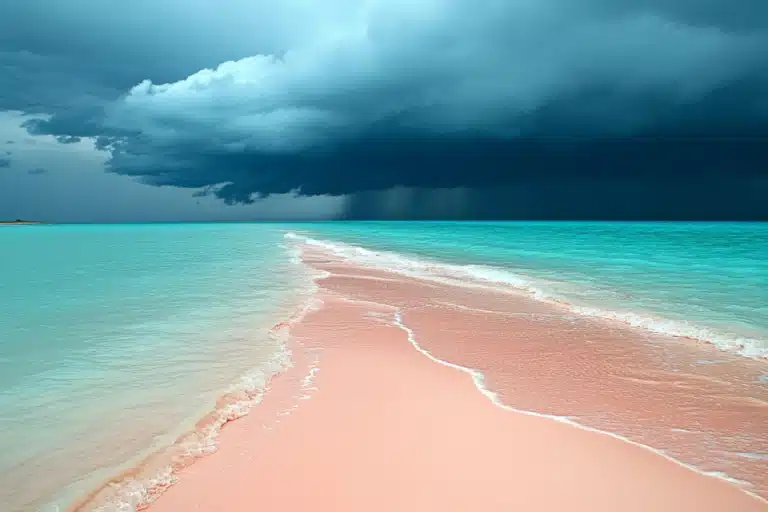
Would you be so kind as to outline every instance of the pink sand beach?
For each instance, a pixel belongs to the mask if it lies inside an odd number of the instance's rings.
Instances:
[[[652,335],[612,321],[576,317],[561,308],[500,291],[443,284],[357,266],[314,248],[303,247],[303,262],[327,274],[318,281],[320,305],[289,327],[293,366],[272,380],[262,402],[246,416],[228,424],[221,434],[217,452],[179,470],[178,480],[148,506],[153,512],[204,511],[466,511],[470,510],[740,512],[768,510],[768,422],[768,389],[757,380],[765,363],[725,354],[701,343]],[[98,506],[98,493],[73,509],[92,510]],[[696,364],[704,357],[718,358],[718,365]]]

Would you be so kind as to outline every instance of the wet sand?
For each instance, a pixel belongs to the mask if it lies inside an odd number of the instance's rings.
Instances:
[[[181,471],[180,480],[150,506],[153,511],[206,510],[214,511],[297,510],[359,511],[426,510],[725,511],[768,510],[766,502],[744,491],[767,496],[766,461],[759,456],[768,452],[768,396],[758,377],[764,366],[691,342],[654,337],[616,323],[573,317],[560,309],[519,296],[422,281],[379,270],[360,268],[313,249],[304,251],[304,262],[331,275],[318,281],[324,305],[291,328],[294,367],[274,379],[261,404],[222,431],[218,452]],[[751,483],[746,489],[689,468],[637,444],[544,417],[512,411],[494,404],[468,372],[432,359],[483,371],[483,386],[512,408],[570,417],[587,426],[604,429],[665,451],[679,460]]]
[[[538,302],[521,295],[443,285],[398,277],[394,274],[357,268],[351,273],[349,264],[326,261],[318,266],[332,274],[321,285],[340,294],[385,303],[401,309],[404,322],[413,330],[421,346],[439,359],[479,370],[484,374],[486,387],[497,393],[502,402],[515,408],[571,418],[583,425],[611,432],[660,450],[677,459],[714,473],[722,473],[745,483],[744,488],[768,498],[768,386],[759,379],[766,371],[766,362],[729,354],[701,342],[649,333],[615,321],[573,315],[564,308]]]

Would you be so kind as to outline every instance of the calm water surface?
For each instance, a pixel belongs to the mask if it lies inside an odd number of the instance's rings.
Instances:
[[[268,225],[247,224],[157,225],[10,226],[0,229],[0,429],[0,502],[4,511],[35,510],[49,503],[65,504],[150,449],[167,444],[213,407],[216,397],[231,387],[256,385],[275,368],[282,346],[267,335],[269,327],[292,312],[307,281],[287,256],[281,229]]]
[[[768,224],[605,223],[336,223],[308,224],[169,224],[147,225],[20,226],[0,227],[0,432],[0,501],[8,511],[53,509],[133,463],[150,450],[167,445],[213,407],[216,397],[228,389],[257,387],[279,367],[284,347],[268,335],[268,328],[293,313],[311,288],[306,274],[290,256],[283,233],[291,231],[380,251],[377,262],[392,265],[412,265],[414,261],[446,262],[480,279],[531,290],[541,296],[568,302],[578,312],[616,317],[648,328],[707,339],[728,350],[752,356],[768,354]]]

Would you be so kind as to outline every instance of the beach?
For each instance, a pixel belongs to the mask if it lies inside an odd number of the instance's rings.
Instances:
[[[763,249],[768,230],[762,225],[467,223],[340,223],[294,224],[186,224],[55,226],[4,231],[2,296],[12,297],[0,311],[0,498],[4,511],[247,510],[455,509],[698,510],[764,510],[768,491],[768,299],[763,286],[768,270]]]
[[[440,283],[355,264],[316,245],[301,244],[302,262],[321,274],[313,307],[291,324],[275,326],[289,331],[293,367],[272,379],[262,402],[247,416],[227,425],[220,435],[218,451],[182,470],[177,481],[149,506],[152,511],[203,510],[449,510],[730,511],[768,510],[766,473],[768,394],[759,379],[764,362],[728,355],[693,340],[674,342],[616,322],[574,316],[562,308],[482,287]],[[705,356],[718,359],[719,364],[696,364]]]
[[[0,287],[0,367],[0,508],[3,512],[60,511],[90,495],[106,483],[118,481],[119,490],[112,494],[114,507],[140,501],[145,484],[142,478],[155,482],[167,476],[168,458],[181,465],[213,450],[219,426],[244,413],[261,394],[265,382],[288,361],[283,342],[268,332],[277,319],[290,317],[311,290],[311,282],[304,279],[297,264],[286,258],[282,233],[261,225],[224,225],[157,224],[153,225],[51,225],[41,229],[21,226],[2,230],[0,264],[5,270]]]

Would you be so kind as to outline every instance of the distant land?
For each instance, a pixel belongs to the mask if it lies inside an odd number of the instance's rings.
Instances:
[[[31,221],[19,219],[15,219],[17,220],[8,221],[4,221],[0,220],[0,225],[27,225],[40,224],[43,222],[37,221]]]

